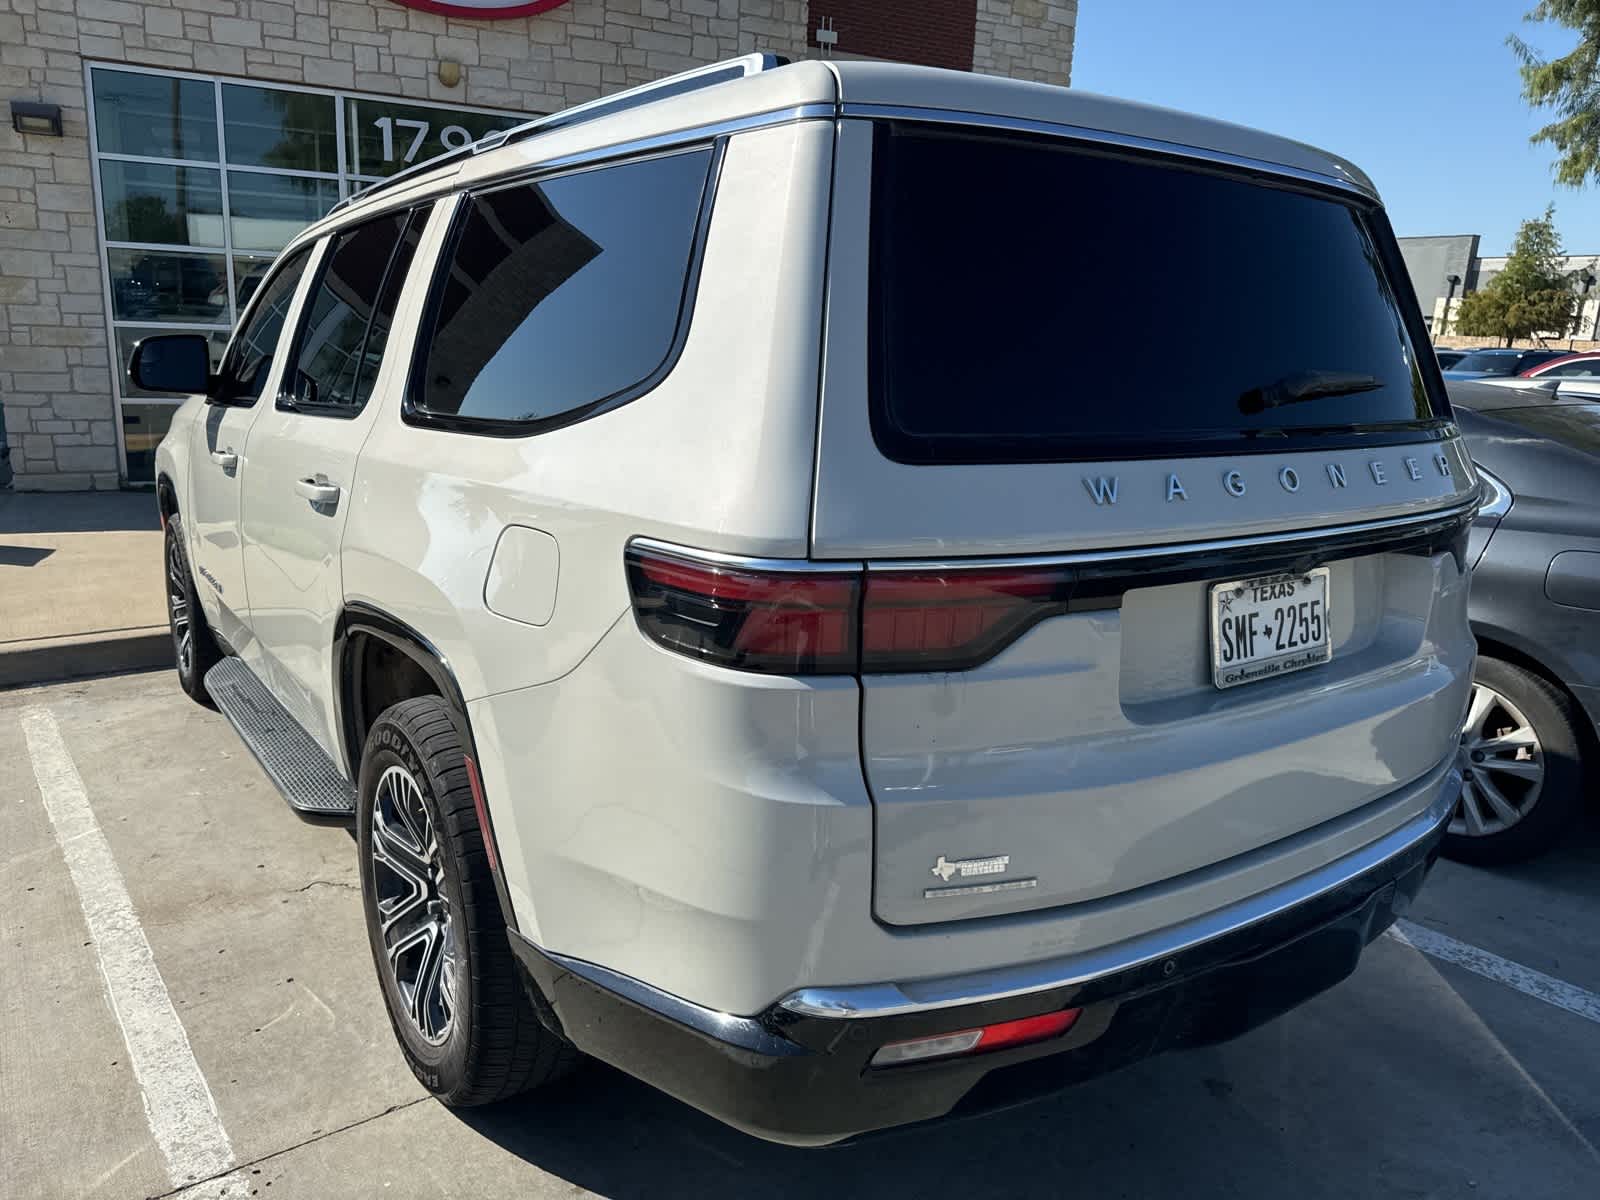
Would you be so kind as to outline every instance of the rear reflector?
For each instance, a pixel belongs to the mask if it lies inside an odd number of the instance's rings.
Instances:
[[[669,649],[725,667],[788,675],[956,671],[986,662],[1040,621],[1067,611],[1074,576],[1060,567],[944,569],[926,571],[790,570],[728,565],[633,544],[626,550],[625,561],[636,620],[646,636]]]
[[[950,1033],[886,1044],[874,1054],[870,1065],[877,1067],[900,1065],[940,1058],[987,1052],[1041,1041],[1061,1035],[1071,1028],[1081,1013],[1081,1009],[1073,1008],[1052,1013]]]

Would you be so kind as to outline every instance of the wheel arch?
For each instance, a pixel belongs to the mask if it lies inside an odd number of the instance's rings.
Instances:
[[[402,700],[424,695],[437,695],[450,711],[468,756],[475,765],[479,757],[464,696],[447,657],[423,634],[393,615],[365,602],[347,602],[335,626],[333,661],[333,691],[343,764],[351,779],[359,780],[362,751],[371,724],[385,708]],[[514,911],[500,870],[493,871],[497,892],[507,929],[517,930]],[[474,766],[470,774],[482,800],[483,835],[490,844],[495,842],[488,798],[482,794],[481,773]],[[381,663],[385,686],[373,688],[373,664]]]
[[[1520,667],[1544,680],[1563,694],[1581,717],[1587,713],[1585,706],[1564,680],[1559,670],[1551,665],[1514,634],[1486,624],[1474,621],[1470,623],[1477,641],[1480,655],[1496,658]],[[1579,720],[1578,731],[1587,755],[1600,755],[1600,731],[1593,722]]]
[[[163,529],[171,516],[179,511],[178,489],[169,472],[163,471],[158,475],[156,486],[157,503]]]

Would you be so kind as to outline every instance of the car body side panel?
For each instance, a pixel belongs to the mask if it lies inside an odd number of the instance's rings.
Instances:
[[[364,447],[342,554],[346,600],[372,603],[418,630],[442,651],[468,699],[548,682],[572,670],[628,607],[622,548],[632,536],[650,535],[736,553],[804,557],[814,450],[823,250],[833,127],[805,121],[732,136],[723,161],[690,327],[677,364],[653,391],[614,410],[537,436],[499,438],[404,423],[393,390],[382,397],[385,412]],[[505,528],[515,525],[546,534],[557,543],[558,578],[548,623],[537,625],[491,612],[484,597],[494,552]]]
[[[1569,397],[1561,403],[1534,403],[1520,397],[1509,402],[1500,390],[1456,385],[1450,390],[1458,400],[1457,416],[1473,456],[1506,485],[1513,497],[1510,508],[1495,526],[1474,569],[1470,603],[1471,621],[1480,638],[1496,641],[1533,660],[1571,692],[1600,730],[1600,612],[1553,601],[1547,589],[1553,562],[1567,553],[1600,553],[1600,395],[1590,401]]]

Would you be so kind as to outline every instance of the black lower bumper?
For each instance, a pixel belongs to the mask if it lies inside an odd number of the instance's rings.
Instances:
[[[739,1129],[767,1139],[797,1145],[820,1145],[894,1126],[1002,1107],[1070,1085],[1169,1049],[1212,1043],[1238,1036],[1322,992],[1353,972],[1364,947],[1383,932],[1415,897],[1436,857],[1444,825],[1376,867],[1294,908],[1166,958],[1076,984],[976,1004],[877,1018],[806,1017],[778,1007],[752,1019],[715,1014],[592,964],[548,954],[515,933],[511,939],[543,1019],[584,1051]],[[882,1044],[1047,1013],[1072,1006],[1084,1010],[1075,1025],[1058,1039],[968,1058],[875,1070],[868,1062]]]

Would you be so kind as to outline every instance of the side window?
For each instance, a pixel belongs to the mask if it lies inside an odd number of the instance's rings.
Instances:
[[[470,196],[464,202],[436,289],[424,367],[412,384],[414,417],[441,418],[452,425],[523,425],[533,429],[556,418],[568,419],[638,386],[665,364],[673,349],[684,309],[702,203],[712,163],[711,149],[697,150],[593,169]]]
[[[425,220],[426,209],[390,213],[337,234],[305,309],[290,371],[286,371],[280,404],[324,415],[353,416],[363,408],[375,382],[400,292]]]
[[[282,262],[260,290],[257,301],[234,336],[219,372],[219,394],[224,400],[234,403],[250,403],[259,397],[269,374],[284,325],[287,311],[307,262],[310,247],[300,250]]]
[[[1551,368],[1542,373],[1542,377],[1591,377],[1600,372],[1595,368],[1600,367],[1600,360],[1583,360]]]

